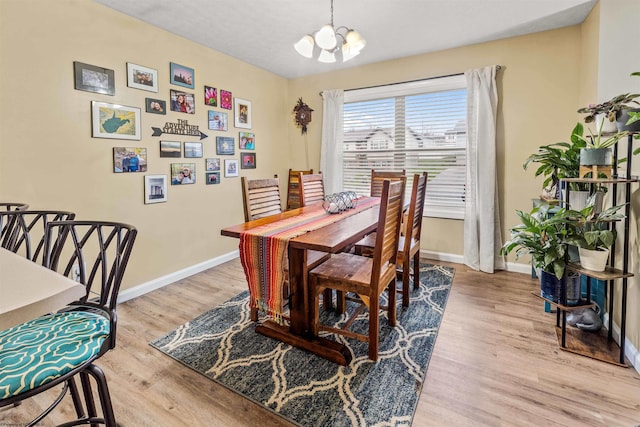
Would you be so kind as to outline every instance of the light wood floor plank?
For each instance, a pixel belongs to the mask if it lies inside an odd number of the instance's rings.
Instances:
[[[475,272],[462,265],[437,262],[456,268],[454,282],[413,422],[413,427],[434,426],[619,426],[632,427],[640,423],[640,377],[633,368],[622,368],[562,351],[558,347],[554,331],[555,314],[544,313],[542,301],[530,294],[538,284],[527,275],[501,272],[492,275]],[[98,362],[107,375],[118,421],[124,426],[292,426],[288,422],[184,366],[149,346],[149,342],[244,290],[246,286],[241,263],[237,259],[119,305],[118,346]],[[29,400],[19,407],[0,411],[0,424],[19,424],[48,404],[52,394]],[[65,402],[40,425],[47,426],[68,420],[72,413],[71,402]]]

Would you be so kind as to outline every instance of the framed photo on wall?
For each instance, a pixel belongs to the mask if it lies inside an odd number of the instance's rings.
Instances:
[[[181,65],[174,63],[170,63],[170,83],[172,84],[181,86],[193,89],[195,80],[194,69]]]
[[[196,174],[195,163],[171,163],[171,185],[177,185],[194,184],[196,181]]]
[[[237,128],[242,128],[251,129],[252,126],[251,121],[251,103],[250,101],[238,98],[234,98],[234,104],[235,126]]]
[[[205,161],[206,170],[207,172],[220,171],[220,158],[207,158]]]
[[[220,183],[220,172],[207,172],[206,175],[206,183],[207,185],[218,184]]]
[[[109,95],[115,95],[115,91],[114,70],[74,61],[74,67],[75,89],[80,90]]]
[[[177,141],[160,141],[160,158],[180,158],[182,153],[181,150],[181,142]]]
[[[166,115],[166,101],[162,100],[149,98],[145,98],[145,107],[147,113],[159,114]]]
[[[104,102],[92,101],[92,137],[97,138],[125,139],[136,140],[141,140],[141,112],[140,108],[124,106],[117,104],[106,103]]]
[[[239,132],[239,149],[244,150],[255,150],[255,135],[254,133],[246,132]]]
[[[236,159],[226,159],[224,160],[225,168],[225,177],[235,177],[239,176],[238,165],[238,160]]]
[[[209,110],[208,113],[208,129],[213,130],[224,131],[228,131],[228,115],[226,112],[222,112]]]
[[[113,147],[113,156],[114,172],[117,173],[140,172],[147,172],[147,148],[129,147]]]
[[[144,196],[145,200],[144,201],[145,204],[149,204],[165,202],[167,201],[167,175],[144,175],[144,189],[145,187]]]
[[[204,89],[204,93],[205,105],[209,106],[210,107],[217,107],[217,89],[214,87],[206,86],[205,84]]]
[[[231,110],[233,106],[232,97],[232,92],[220,89],[220,106],[221,108]]]
[[[233,137],[216,137],[216,155],[235,155],[235,146],[234,148],[235,143]]]
[[[256,154],[254,153],[241,153],[241,168],[244,169],[255,169],[256,167]]]
[[[127,63],[127,83],[128,87],[154,92],[158,92],[158,75],[157,70],[131,63]]]
[[[203,158],[203,144],[200,142],[184,142],[184,158]]]
[[[194,94],[186,92],[174,90],[170,90],[170,107],[171,111],[173,111],[191,114],[195,114],[195,109]]]

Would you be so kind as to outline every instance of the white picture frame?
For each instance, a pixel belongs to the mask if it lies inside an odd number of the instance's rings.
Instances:
[[[158,92],[158,74],[157,70],[132,63],[127,63],[127,85],[129,87],[152,92]]]
[[[144,175],[144,204],[150,204],[159,203],[167,201],[167,197],[168,179],[167,175]]]
[[[251,101],[246,100],[239,98],[234,98],[234,111],[235,127],[237,128],[252,129],[252,117]]]
[[[224,176],[227,177],[238,177],[239,175],[239,163],[238,159],[225,159],[224,162],[225,167],[224,168]]]
[[[132,107],[109,103],[104,102],[92,101],[92,137],[97,138],[141,140],[141,109],[136,107]]]

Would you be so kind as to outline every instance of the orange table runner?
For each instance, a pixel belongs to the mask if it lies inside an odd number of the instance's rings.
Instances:
[[[250,295],[251,306],[264,311],[277,322],[282,324],[282,305],[283,286],[285,278],[285,267],[288,262],[288,244],[289,240],[310,231],[318,229],[379,204],[379,198],[364,197],[359,199],[356,207],[338,214],[329,214],[324,211],[321,203],[317,203],[317,208],[299,215],[254,228],[249,231],[241,233],[239,248],[241,262],[247,279]]]

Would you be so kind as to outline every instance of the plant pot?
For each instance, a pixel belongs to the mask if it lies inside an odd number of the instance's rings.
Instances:
[[[571,190],[569,194],[570,194],[570,201],[569,199],[570,208],[574,210],[580,210],[587,206],[587,202],[590,195],[591,195],[590,191],[575,190]],[[596,191],[596,199],[594,203],[594,207],[593,212],[598,213],[602,212],[604,197],[605,193],[602,191]],[[566,190],[562,189],[562,201],[566,200]]]
[[[609,120],[607,114],[602,113],[595,116],[595,121],[596,129],[598,133],[606,134],[611,133],[616,133],[618,130],[616,121],[613,122]],[[600,129],[602,126],[602,130]]]
[[[549,273],[541,269],[539,276],[540,280],[540,291],[542,297],[557,303],[559,300],[560,294],[562,287],[562,280],[557,279],[554,273]]]
[[[580,165],[585,166],[599,165],[602,166],[608,166],[612,164],[612,156],[610,148],[592,148],[588,149],[584,148],[580,150]]]
[[[591,250],[579,247],[580,262],[582,267],[586,269],[599,272],[604,271],[606,266],[609,254],[609,250]]]
[[[629,118],[628,112],[640,112],[640,109],[632,109],[622,110],[617,113],[616,120],[617,129],[621,131],[640,132],[640,120],[635,122],[630,125],[626,124]]]

